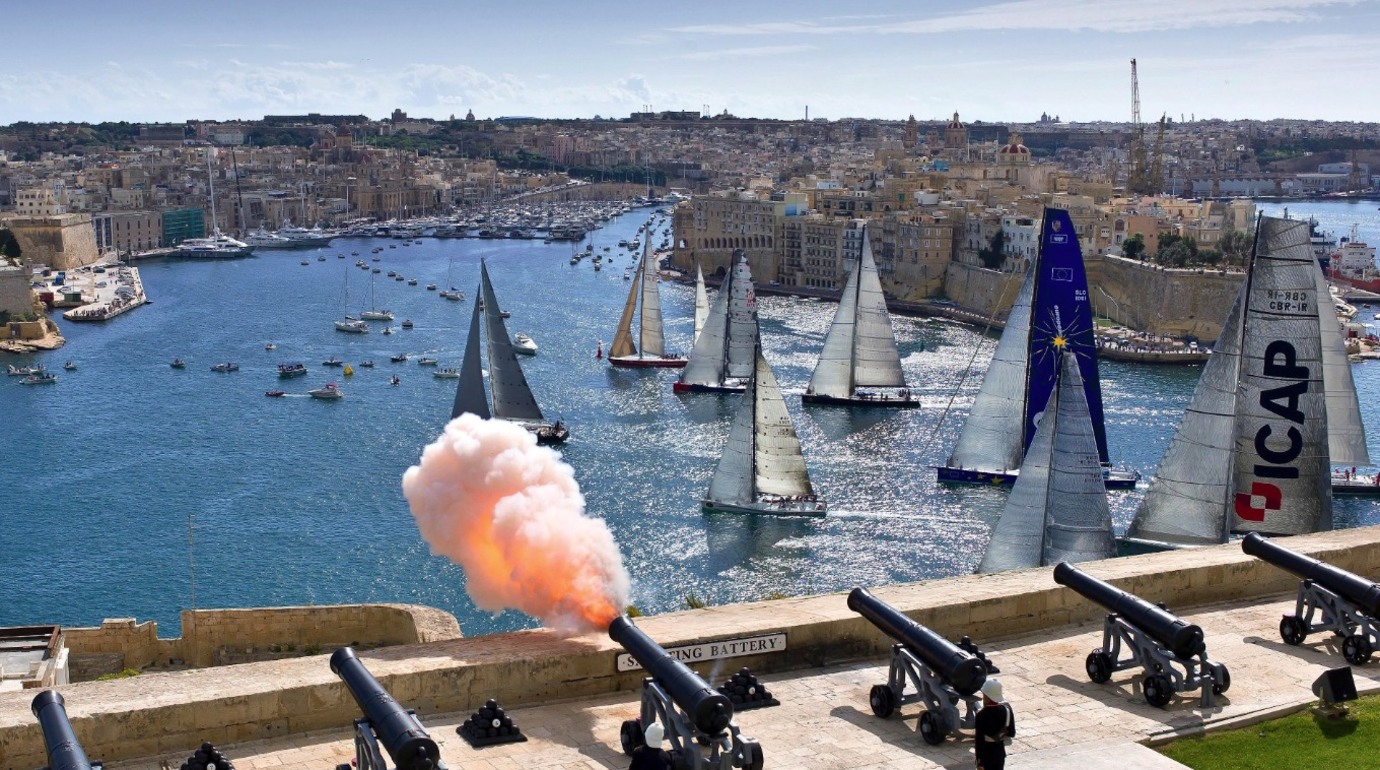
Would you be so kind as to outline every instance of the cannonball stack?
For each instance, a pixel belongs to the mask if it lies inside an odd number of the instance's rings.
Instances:
[[[779,701],[772,697],[768,690],[748,668],[744,667],[727,680],[718,688],[719,692],[729,698],[737,711],[742,711],[765,707],[781,705]]]
[[[234,764],[223,755],[221,751],[215,748],[211,742],[202,742],[201,747],[197,750],[180,766],[180,770],[234,770]]]
[[[472,747],[477,748],[493,745],[528,741],[520,729],[498,704],[496,700],[490,699],[457,729],[457,733],[468,741]]]

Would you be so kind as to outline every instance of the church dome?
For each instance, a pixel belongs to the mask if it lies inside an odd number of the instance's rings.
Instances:
[[[1008,144],[1002,147],[998,152],[1004,156],[1014,157],[1021,156],[1028,157],[1030,153],[1028,148],[1020,142],[1021,136],[1017,133],[1013,133]]]
[[[950,123],[948,124],[947,128],[952,129],[961,129],[965,127],[960,121],[958,112],[955,112]]]

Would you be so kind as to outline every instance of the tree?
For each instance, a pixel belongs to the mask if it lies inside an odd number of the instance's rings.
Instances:
[[[1253,238],[1250,233],[1229,228],[1223,235],[1218,244],[1224,261],[1231,266],[1245,267],[1253,247]]]
[[[989,246],[979,250],[978,255],[984,267],[994,270],[999,270],[1006,258],[1004,249],[1006,240],[1005,232],[999,229],[993,236]]]
[[[1126,257],[1132,259],[1141,259],[1145,251],[1145,241],[1142,234],[1137,233],[1124,240],[1122,244],[1122,254]]]
[[[1156,260],[1159,264],[1172,267],[1184,267],[1197,257],[1197,246],[1195,240],[1172,234],[1160,237]]]

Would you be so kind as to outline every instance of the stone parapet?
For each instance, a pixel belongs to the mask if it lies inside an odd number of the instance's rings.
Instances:
[[[228,744],[326,729],[346,730],[359,711],[323,655],[199,670],[159,673],[101,683],[82,683],[61,688],[78,736],[90,755],[112,760],[189,752],[204,740]],[[510,707],[639,688],[642,673],[616,671],[617,646],[602,633],[562,640],[545,631],[527,631],[378,649],[360,654],[364,663],[397,698],[423,716],[472,710],[491,697]],[[710,608],[639,619],[637,625],[666,647],[783,632],[788,642],[786,651],[736,658],[703,673],[710,677],[746,665],[761,673],[803,668],[885,654],[892,642],[848,607],[841,593]],[[874,594],[950,639],[969,634],[978,643],[1099,618],[1103,610],[1053,582],[1050,567],[990,575],[979,575],[873,588]],[[1297,579],[1228,545],[1117,559],[1082,565],[1085,571],[1150,600],[1166,602],[1172,610],[1283,594],[1293,589]],[[1380,574],[1380,526],[1290,538],[1290,547],[1367,577]],[[22,767],[44,763],[41,735],[28,707],[33,694],[0,694],[0,765]]]

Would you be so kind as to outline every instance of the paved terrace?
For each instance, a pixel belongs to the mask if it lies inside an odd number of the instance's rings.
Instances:
[[[1111,560],[1086,566],[1086,571],[1178,612],[1205,629],[1210,657],[1229,666],[1233,688],[1211,709],[1199,709],[1197,694],[1177,696],[1164,711],[1144,704],[1137,671],[1119,672],[1104,686],[1088,683],[1083,667],[1087,652],[1101,644],[1101,610],[1053,582],[1048,568],[876,588],[873,593],[952,639],[967,632],[990,654],[1020,719],[1011,767],[1076,768],[1173,766],[1136,745],[1287,713],[1313,702],[1310,685],[1326,669],[1345,665],[1333,642],[1319,634],[1297,649],[1278,641],[1278,618],[1292,609],[1294,578],[1229,546]],[[503,770],[507,768],[626,768],[618,746],[619,724],[637,713],[640,672],[615,672],[616,645],[601,633],[562,641],[541,630],[371,650],[360,658],[402,703],[417,710],[452,770]],[[916,733],[919,705],[906,706],[888,721],[874,718],[867,705],[868,688],[885,680],[889,640],[847,607],[843,593],[689,611],[641,619],[639,626],[666,647],[784,631],[788,649],[697,667],[714,685],[744,664],[756,671],[783,705],[739,714],[742,732],[761,741],[768,768],[918,768],[970,766],[971,738],[931,748]],[[322,655],[62,687],[75,728],[88,753],[121,770],[180,764],[202,740],[212,740],[243,770],[258,768],[331,768],[352,758],[351,721],[360,713]],[[1363,575],[1380,575],[1380,527],[1295,537],[1287,545]],[[0,693],[0,766],[24,768],[45,764],[28,693]],[[527,743],[473,750],[454,732],[457,725],[488,698],[497,698],[530,739]],[[1359,690],[1380,691],[1379,663],[1355,671]]]

